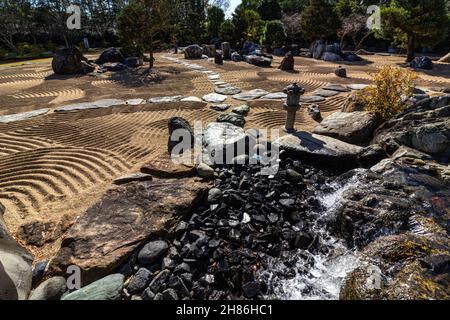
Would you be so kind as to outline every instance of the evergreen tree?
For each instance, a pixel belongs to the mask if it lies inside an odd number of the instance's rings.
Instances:
[[[389,39],[393,38],[396,41],[405,45],[407,49],[407,62],[412,61],[415,56],[414,49],[418,44],[425,45],[433,45],[444,39],[449,26],[449,19],[446,0],[392,0],[389,4],[382,7],[381,12],[381,23],[382,29],[378,36]]]
[[[300,24],[300,30],[305,38],[312,41],[321,38],[326,38],[335,34],[341,25],[340,20],[334,9],[333,5],[325,0],[310,0],[309,5],[304,10],[301,15]]]
[[[207,15],[206,28],[209,39],[215,38],[219,37],[219,33],[220,27],[224,21],[225,19],[225,15],[223,11],[220,7],[214,6],[209,6],[207,9]]]
[[[286,37],[283,26],[282,22],[279,20],[274,20],[270,21],[267,21],[265,27],[263,36],[262,43],[268,45],[280,45],[284,44]]]

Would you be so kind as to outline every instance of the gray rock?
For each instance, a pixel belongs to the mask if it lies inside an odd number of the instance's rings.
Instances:
[[[448,120],[443,123],[435,124],[429,124],[421,126],[417,128],[412,136],[412,146],[417,149],[427,153],[433,154],[437,154],[447,152],[447,154],[450,150],[450,120]]]
[[[203,130],[203,161],[204,161],[210,164],[219,163],[224,163],[225,159],[234,157],[235,152],[235,148],[238,144],[244,146],[246,142],[247,136],[243,129],[228,122],[212,122]]]
[[[325,97],[330,97],[335,96],[339,94],[339,92],[331,90],[320,89],[315,91],[314,90],[313,95],[315,95]]]
[[[250,107],[247,105],[242,105],[232,109],[232,112],[238,114],[238,115],[247,116],[250,110]]]
[[[175,290],[171,288],[167,289],[162,292],[163,298],[165,300],[177,300],[179,299],[177,294]]]
[[[270,67],[271,63],[272,63],[272,59],[266,57],[255,55],[248,55],[246,56],[245,57],[245,61],[250,64],[261,67]]]
[[[215,90],[216,93],[224,95],[234,95],[240,93],[241,91],[240,89],[232,86],[228,86],[224,87],[216,87]]]
[[[220,189],[216,188],[213,188],[209,190],[208,195],[208,203],[213,204],[215,204],[219,202],[222,198],[222,192]]]
[[[185,48],[184,47],[184,51],[185,59],[201,59],[203,54],[203,50],[200,46],[196,45],[191,45]]]
[[[125,105],[125,101],[118,99],[104,99],[93,102],[89,102],[73,104],[60,107],[57,108],[53,111],[58,112],[68,112],[81,110],[106,108],[121,105]]]
[[[188,96],[190,97],[183,98],[179,101],[186,102],[202,102],[202,99],[199,98],[194,96]]]
[[[127,291],[131,294],[135,294],[138,293],[143,292],[151,280],[152,274],[148,269],[144,268],[140,268],[136,273],[137,274],[133,275],[127,287]]]
[[[29,119],[42,115],[47,114],[50,110],[46,108],[44,109],[40,109],[28,112],[21,113],[8,115],[0,116],[0,123],[6,123],[20,121]]]
[[[178,102],[184,97],[180,95],[177,95],[175,96],[155,97],[148,100],[150,104],[151,103],[169,103]]]
[[[169,278],[170,274],[170,271],[166,269],[167,270],[163,270],[155,276],[149,285],[149,289],[153,292],[156,293],[160,292],[160,291],[168,278]]]
[[[326,136],[314,134],[307,132],[298,132],[292,135],[287,135],[278,139],[273,143],[281,149],[279,150],[284,150],[290,155],[315,162],[337,167],[353,167],[357,165],[357,154],[361,151],[361,147],[346,143],[336,139]]]
[[[154,263],[160,259],[167,252],[168,248],[168,246],[166,242],[162,240],[156,240],[148,243],[140,250],[137,257],[139,264],[144,265],[150,265]]]
[[[6,225],[3,219],[4,206],[0,204],[0,300],[23,300],[27,299],[31,289],[32,283],[32,276],[33,274],[31,265],[33,260],[33,256],[30,252],[19,245],[12,237],[7,230]]]
[[[283,100],[287,98],[287,94],[283,92],[276,92],[274,93],[270,93],[265,95],[261,97],[260,98],[260,99],[273,100]]]
[[[40,284],[37,288],[33,290],[28,300],[59,300],[63,294],[67,291],[67,283],[64,277],[57,276],[49,279]]]
[[[428,57],[422,56],[424,57],[417,57],[411,62],[410,63],[410,67],[412,68],[419,69],[432,70],[434,67],[433,61]]]
[[[97,59],[96,63],[100,65],[106,63],[113,63],[118,62],[123,63],[124,61],[124,57],[121,52],[120,49],[112,47],[107,49],[102,52],[99,58],[100,59]]]
[[[204,163],[200,163],[197,167],[197,172],[200,177],[206,178],[210,178],[214,176],[214,169],[212,168],[208,165]]]
[[[71,48],[65,48],[57,50],[54,57],[52,61],[52,68],[55,74],[63,75],[72,74],[83,73],[83,66],[82,62],[87,60],[82,54],[80,50],[75,47]]]
[[[123,289],[124,281],[124,276],[121,274],[112,274],[94,282],[80,289],[66,295],[61,300],[119,300]]]
[[[325,98],[320,96],[301,96],[300,98],[300,102],[307,103],[316,103],[325,101]]]
[[[256,89],[252,90],[244,92],[234,95],[233,96],[234,99],[246,101],[251,100],[257,99],[263,96],[268,94],[268,92],[264,90],[260,89]]]
[[[220,103],[224,102],[227,98],[227,96],[225,95],[214,93],[210,93],[212,94],[208,94],[202,97],[203,100],[207,102],[214,103]]]
[[[220,112],[225,111],[230,108],[228,104],[217,104],[215,105],[212,105],[209,107],[213,110],[218,111]]]
[[[348,92],[351,90],[342,85],[336,84],[331,84],[322,88],[322,89],[327,90],[335,91],[340,92]]]
[[[367,84],[351,84],[347,85],[348,88],[352,90],[360,90],[364,89],[370,85]]]
[[[326,52],[322,55],[321,60],[332,62],[338,62],[343,61],[343,58],[339,55],[335,53],[331,52]]]
[[[124,102],[128,105],[136,106],[134,105],[137,105],[143,104],[147,101],[145,99],[137,98],[135,99],[129,99]]]
[[[128,68],[127,67],[125,64],[119,62],[115,62],[113,63],[105,63],[101,65],[102,70],[103,69],[106,69],[107,71],[118,72],[116,71],[121,71]]]
[[[227,122],[239,127],[244,127],[246,122],[244,117],[241,115],[233,113],[228,113],[230,114],[222,114],[218,116],[216,121],[220,123],[221,122]]]
[[[377,116],[375,114],[367,112],[351,112],[347,113],[341,112],[336,112],[324,119],[313,131],[313,133],[329,136],[352,144],[363,145],[367,144],[372,139],[374,131],[380,123]]]
[[[233,52],[231,55],[231,60],[235,62],[238,62],[243,61],[243,57],[239,54],[237,52]]]
[[[143,173],[133,173],[133,174],[122,176],[113,180],[113,184],[120,185],[135,181],[149,181],[153,179],[151,175]]]
[[[229,42],[222,42],[221,47],[222,49],[223,59],[227,60],[231,59],[231,47]]]

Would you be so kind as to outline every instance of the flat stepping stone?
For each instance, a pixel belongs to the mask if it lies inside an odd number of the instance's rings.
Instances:
[[[45,108],[46,109],[40,109],[28,112],[21,113],[8,115],[2,116],[0,116],[0,123],[7,123],[12,122],[25,120],[36,117],[42,115],[43,115],[49,112],[49,109]]]
[[[165,103],[178,102],[184,97],[180,95],[176,95],[178,96],[172,96],[158,97],[150,98],[149,101],[151,103]]]
[[[153,179],[153,178],[151,175],[138,172],[140,173],[135,173],[128,175],[122,176],[113,180],[113,184],[117,185],[121,185],[132,182],[137,181],[149,181]]]
[[[341,85],[337,84],[331,84],[322,88],[322,89],[327,90],[335,91],[340,92],[349,92],[350,90],[350,89]]]
[[[319,90],[314,91],[313,94],[319,96],[326,97],[330,97],[335,96],[339,94],[339,92],[330,90],[319,89]]]
[[[287,98],[287,94],[286,94],[283,92],[277,92],[273,93],[270,93],[261,97],[260,99],[275,100],[283,100]]]
[[[227,104],[217,104],[219,105],[214,105],[210,106],[211,109],[217,111],[226,111],[229,107],[229,105]]]
[[[225,95],[214,93],[210,93],[212,94],[208,94],[202,97],[203,100],[207,102],[214,103],[220,103],[224,102],[227,98],[227,96]]]
[[[160,158],[153,160],[141,167],[140,171],[145,174],[151,175],[155,177],[162,178],[180,178],[193,176],[195,173],[195,168],[193,165],[189,165],[181,163],[176,163],[172,160],[168,154],[166,154]]]
[[[220,80],[216,81],[212,81],[213,84],[214,82],[214,84],[219,86],[220,85],[226,85],[224,84],[228,85],[229,84],[224,81]]]
[[[270,94],[266,91],[261,89],[256,89],[252,90],[244,92],[234,95],[233,96],[234,99],[239,100],[245,101],[258,99],[259,98],[265,95]]]
[[[215,90],[216,93],[226,95],[234,95],[240,93],[241,91],[240,89],[232,86],[224,86],[226,87],[220,86],[222,87],[216,87]]]
[[[325,98],[321,96],[301,96],[300,98],[300,102],[307,103],[316,103],[325,101]]]
[[[106,108],[121,105],[125,105],[125,101],[118,99],[104,99],[93,102],[90,102],[80,103],[68,105],[61,107],[55,109],[55,112],[66,112],[82,110],[91,109],[95,109]]]
[[[202,99],[199,98],[194,96],[191,96],[184,98],[179,101],[186,102],[202,102]]]
[[[218,80],[220,79],[220,75],[218,74],[212,74],[207,77],[211,80]]]
[[[135,106],[136,105],[144,104],[147,101],[144,99],[136,98],[138,99],[132,99],[126,100],[126,104],[129,105]]]
[[[361,90],[369,86],[370,85],[364,84],[351,84],[347,85],[348,88],[352,90]]]

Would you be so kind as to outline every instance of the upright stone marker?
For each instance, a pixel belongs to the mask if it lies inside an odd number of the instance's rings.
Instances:
[[[231,59],[231,55],[230,44],[229,42],[223,42],[221,45],[222,49],[223,59],[227,60]]]

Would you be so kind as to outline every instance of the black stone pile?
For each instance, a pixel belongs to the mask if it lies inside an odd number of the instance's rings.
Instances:
[[[203,202],[192,215],[179,223],[171,234],[171,239],[154,240],[146,244],[120,271],[128,276],[132,275],[126,288],[130,299],[259,299],[270,293],[268,284],[258,279],[255,274],[263,269],[267,260],[271,257],[289,257],[289,251],[302,249],[311,253],[322,253],[328,250],[322,243],[322,235],[313,233],[313,227],[317,222],[317,214],[321,209],[321,205],[315,196],[320,192],[330,191],[327,186],[334,175],[303,164],[300,161],[289,159],[280,160],[278,173],[271,176],[261,175],[262,165],[238,165],[216,168],[214,185]]]

